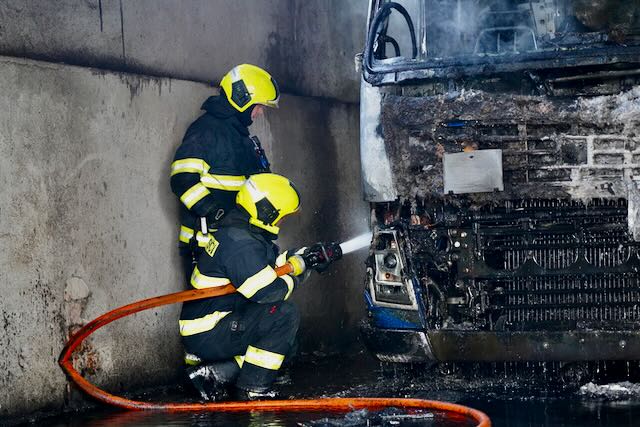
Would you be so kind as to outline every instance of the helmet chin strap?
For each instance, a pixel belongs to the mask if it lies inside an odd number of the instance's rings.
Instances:
[[[252,217],[251,218],[250,216],[249,221],[250,224],[268,232],[276,236],[278,236],[280,228],[278,226],[272,225],[267,225],[263,223],[259,220]]]
[[[255,105],[256,104],[252,105],[244,111],[242,112],[238,112],[237,115],[241,123],[247,127],[251,125],[253,122],[252,117],[251,119],[252,112],[255,106]]]

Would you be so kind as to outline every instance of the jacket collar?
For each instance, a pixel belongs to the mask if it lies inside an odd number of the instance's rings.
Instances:
[[[245,136],[249,135],[248,126],[252,124],[251,117],[251,108],[241,113],[234,109],[229,103],[224,95],[210,96],[203,104],[201,108],[211,115],[219,119],[226,121],[240,133]]]
[[[272,241],[277,239],[278,236],[263,229],[255,226],[249,223],[249,215],[241,210],[236,208],[234,208],[222,219],[218,226],[219,228],[228,227],[233,227],[245,229],[252,235],[259,240],[262,240],[268,243],[272,243]]]

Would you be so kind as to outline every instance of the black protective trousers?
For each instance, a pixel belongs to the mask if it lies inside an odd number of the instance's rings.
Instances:
[[[269,304],[247,303],[244,307],[231,313],[222,319],[212,330],[198,334],[182,337],[186,352],[194,354],[202,359],[204,363],[227,361],[237,356],[244,356],[250,346],[287,357],[292,350],[299,325],[300,317],[298,309],[291,303],[285,301]],[[268,389],[275,379],[278,371],[273,369],[269,369],[249,363],[245,359],[236,382],[237,387],[247,390],[259,390]]]

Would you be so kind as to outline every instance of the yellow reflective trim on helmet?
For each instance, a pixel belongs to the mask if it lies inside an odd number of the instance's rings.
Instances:
[[[278,370],[281,366],[284,360],[285,356],[281,354],[257,348],[258,347],[248,346],[247,351],[245,355],[244,362],[252,364],[266,369],[273,370]]]
[[[179,320],[180,332],[180,336],[189,336],[208,331],[214,328],[221,319],[231,313],[230,311],[226,312],[221,312],[217,311],[215,312],[200,318],[189,320]]]
[[[190,282],[193,287],[197,289],[201,289],[221,286],[225,286],[231,282],[228,278],[216,277],[207,276],[201,273],[196,265],[192,274]]]
[[[171,176],[181,173],[197,173],[202,174],[207,172],[210,168],[208,164],[204,160],[196,158],[187,158],[174,161],[171,166]]]
[[[210,194],[209,190],[201,183],[199,182],[187,190],[180,198],[183,204],[189,209],[194,206],[197,202],[201,200],[205,197]]]
[[[284,276],[280,276],[285,282],[287,284],[288,290],[287,294],[285,295],[284,300],[287,300],[291,294],[293,292],[295,283],[292,277],[288,275],[282,275]]]
[[[224,190],[229,191],[239,191],[242,187],[246,180],[244,176],[221,175],[209,174],[202,175],[200,180],[207,188]]]
[[[271,266],[268,265],[261,270],[244,281],[241,286],[237,288],[237,291],[249,299],[259,291],[272,283],[278,277],[275,271]]]
[[[179,241],[188,244],[193,237],[194,233],[194,230],[188,227],[182,225],[180,228]]]

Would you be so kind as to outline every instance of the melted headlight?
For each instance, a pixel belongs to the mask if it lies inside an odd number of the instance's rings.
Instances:
[[[380,232],[375,236],[376,242],[375,249],[373,253],[374,264],[368,273],[370,280],[371,293],[376,303],[382,306],[399,306],[415,306],[410,283],[404,271],[404,265],[402,256],[400,252],[396,231],[390,230]]]

